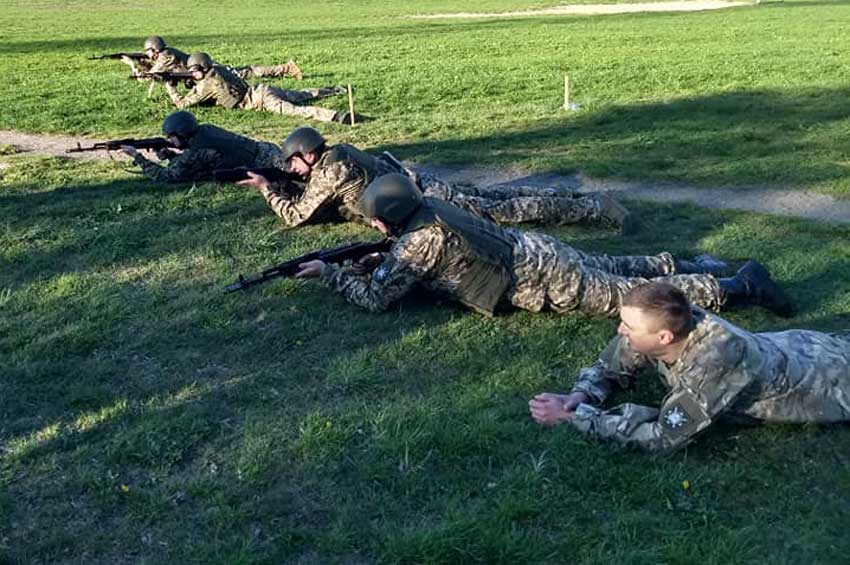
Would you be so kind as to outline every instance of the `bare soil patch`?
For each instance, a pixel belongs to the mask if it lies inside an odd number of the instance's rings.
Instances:
[[[744,1],[704,0],[683,0],[675,1],[622,4],[589,4],[567,5],[531,10],[524,10],[486,13],[464,12],[415,15],[407,17],[418,19],[475,18],[507,18],[536,16],[593,15],[656,12],[683,12],[713,10],[752,5],[754,2]]]
[[[777,189],[753,187],[735,189],[727,188],[698,187],[673,183],[641,182],[593,178],[581,174],[563,175],[549,173],[537,174],[517,169],[485,169],[472,167],[422,166],[418,170],[430,172],[450,182],[462,182],[485,186],[504,184],[519,185],[548,186],[583,192],[606,192],[618,198],[668,203],[683,202],[692,203],[700,207],[746,211],[835,223],[850,224],[850,201],[839,200],[831,196],[798,189]]]
[[[690,202],[700,207],[730,209],[846,224],[850,224],[850,201],[839,200],[827,195],[796,189],[771,189],[755,187],[735,190],[724,188],[698,187],[672,183],[639,182],[591,178],[580,174],[568,175],[545,173],[533,173],[520,169],[496,169],[467,166],[460,167],[444,166],[416,166],[417,170],[433,173],[448,181],[487,186],[503,184],[549,186],[575,191],[590,192],[605,191],[619,198],[669,203],[678,202]],[[111,155],[104,151],[66,154],[66,149],[76,146],[78,139],[70,137],[21,133],[4,129],[0,133],[0,145],[13,145],[19,154],[59,156],[63,157],[108,159]],[[111,158],[127,159],[122,152],[113,152]],[[0,170],[4,169],[2,161],[10,157],[0,154]]]

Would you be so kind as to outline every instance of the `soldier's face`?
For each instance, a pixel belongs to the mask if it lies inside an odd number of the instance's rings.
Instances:
[[[303,155],[294,155],[289,162],[289,170],[305,178],[310,174],[311,170],[311,163],[309,163]]]
[[[371,218],[370,221],[371,226],[379,231],[386,236],[390,236],[390,230],[388,226],[378,218]]]
[[[670,343],[671,333],[667,330],[660,328],[657,318],[638,308],[626,306],[621,308],[620,315],[621,321],[617,332],[628,339],[629,345],[634,351],[654,357],[662,355],[667,351],[667,347]]]
[[[156,59],[158,55],[158,51],[150,48],[145,51],[150,59],[154,60]]]

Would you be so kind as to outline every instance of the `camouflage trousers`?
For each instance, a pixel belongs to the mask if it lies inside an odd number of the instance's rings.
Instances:
[[[632,288],[653,279],[669,283],[683,291],[692,303],[704,308],[716,309],[722,306],[724,299],[716,278],[710,275],[676,275],[676,262],[672,255],[666,252],[655,256],[616,256],[588,254],[571,247],[559,240],[548,235],[512,230],[518,242],[514,249],[514,273],[517,280],[507,296],[513,306],[537,312],[548,308],[559,313],[579,312],[586,315],[617,316],[624,296]]]
[[[239,106],[240,108],[267,111],[282,114],[299,116],[325,122],[333,121],[338,112],[333,110],[319,107],[302,105],[306,102],[342,93],[339,88],[327,88],[296,90],[287,90],[262,84],[250,87]]]
[[[599,223],[601,219],[601,204],[595,195],[581,195],[577,193],[549,187],[521,186],[507,186],[503,185],[481,188],[472,185],[450,184],[432,175],[426,173],[418,176],[419,184],[425,196],[447,201],[481,216],[502,224],[514,224],[535,222],[558,225],[585,223]]]
[[[228,67],[232,72],[243,79],[267,77],[275,77],[290,76],[299,80],[302,76],[301,71],[291,59],[288,63],[268,66],[252,65],[237,67]]]

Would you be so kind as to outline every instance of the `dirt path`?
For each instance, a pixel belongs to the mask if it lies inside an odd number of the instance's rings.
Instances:
[[[813,220],[850,224],[850,201],[836,199],[826,195],[801,190],[757,189],[739,190],[692,186],[670,183],[636,182],[591,178],[579,174],[569,175],[531,173],[521,169],[486,169],[474,167],[418,166],[418,170],[430,172],[452,182],[464,182],[484,186],[500,184],[526,184],[540,186],[552,186],[584,192],[605,191],[622,198],[660,202],[690,202],[706,208],[721,208],[797,217]],[[109,159],[107,152],[66,154],[65,150],[76,145],[78,139],[70,137],[27,134],[0,129],[0,146],[12,144],[23,155],[49,155],[63,157]],[[124,158],[120,152],[113,152],[113,158]],[[90,143],[81,139],[84,145]]]
[[[51,135],[28,134],[10,130],[0,130],[0,146],[13,146],[18,154],[48,155],[66,157],[88,157],[109,159],[107,153],[102,151],[77,154],[66,154],[66,149],[75,147],[78,141],[84,145],[89,145],[93,142],[82,139],[64,136]]]
[[[836,199],[830,196],[808,191],[799,190],[750,188],[742,190],[692,186],[681,184],[626,181],[592,178],[581,175],[536,174],[520,170],[481,169],[472,167],[427,166],[417,170],[431,172],[451,182],[465,182],[483,186],[502,184],[552,186],[584,192],[607,192],[619,198],[667,203],[680,202],[689,202],[701,207],[740,210],[843,224],[850,224],[850,201]]]
[[[628,13],[655,12],[681,12],[713,10],[752,5],[759,2],[743,1],[705,0],[689,0],[685,1],[670,1],[626,4],[590,4],[566,5],[540,9],[487,13],[462,12],[415,15],[407,17],[418,19],[473,18],[505,18],[537,16],[580,15],[621,14]]]

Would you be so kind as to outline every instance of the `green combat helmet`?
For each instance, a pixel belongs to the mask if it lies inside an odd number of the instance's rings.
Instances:
[[[300,155],[314,151],[326,143],[326,139],[315,129],[311,127],[299,127],[287,136],[282,143],[284,161],[288,162],[293,156]]]
[[[185,111],[179,111],[171,114],[165,118],[162,127],[163,134],[167,136],[175,135],[187,139],[191,137],[198,129],[199,125],[195,117],[191,112]]]
[[[191,70],[198,68],[205,71],[209,69],[213,66],[213,62],[211,58],[207,53],[201,52],[193,52],[188,58],[186,65],[187,68]]]
[[[159,36],[150,36],[145,40],[144,45],[144,50],[148,51],[147,50],[151,49],[158,52],[162,51],[166,46],[166,44],[163,38]]]
[[[424,202],[422,193],[413,181],[407,176],[395,173],[391,173],[378,178],[367,187],[362,196],[360,202],[361,209],[367,218],[377,218],[389,225],[398,226],[411,216]]]

